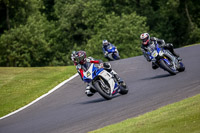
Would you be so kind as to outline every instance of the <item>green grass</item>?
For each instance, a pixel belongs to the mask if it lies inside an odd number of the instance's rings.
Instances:
[[[40,96],[46,93],[57,85],[63,81],[67,79],[76,73],[76,70],[74,66],[68,66],[66,67],[28,67],[24,68],[20,67],[0,67],[0,117],[1,117],[11,112],[16,110],[25,105],[26,105]]]
[[[188,47],[198,45],[200,45],[200,43],[195,43],[197,44],[193,44],[184,46],[184,47]]]
[[[91,133],[200,133],[200,95],[195,96],[176,103],[168,105],[156,110],[137,117],[135,118],[128,119],[119,123],[115,124],[90,132]]]

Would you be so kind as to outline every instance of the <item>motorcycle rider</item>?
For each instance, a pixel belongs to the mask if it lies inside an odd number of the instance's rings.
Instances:
[[[107,71],[112,74],[115,79],[120,83],[121,83],[125,85],[124,81],[120,79],[120,78],[117,73],[113,70],[112,71],[111,64],[107,62],[103,62],[102,60],[95,60],[94,58],[90,57],[86,57],[86,52],[84,51],[73,51],[71,55],[71,59],[74,63],[74,64],[76,67],[77,71],[79,74],[82,80],[83,80],[83,72],[87,70],[87,67],[90,65],[87,63],[92,63],[100,65],[100,67],[102,67]],[[88,84],[86,87],[85,94],[89,97],[93,95],[93,94],[97,91],[90,86]]]
[[[156,41],[159,45],[161,47],[168,50],[180,61],[182,60],[177,53],[175,53],[174,49],[173,44],[169,43],[164,43],[166,42],[162,39],[159,39],[155,37],[149,37],[151,36],[147,33],[142,33],[140,36],[140,38],[142,41],[141,49],[145,58],[146,58],[146,60],[150,62],[151,61],[149,56],[148,53],[149,49],[151,49],[151,45],[156,43]],[[157,69],[159,67],[154,63],[152,61],[152,67],[153,69]]]
[[[102,43],[103,44],[102,47],[103,53],[106,59],[107,58],[109,61],[108,52],[108,48],[111,47],[115,47],[115,46],[106,40],[103,40]]]

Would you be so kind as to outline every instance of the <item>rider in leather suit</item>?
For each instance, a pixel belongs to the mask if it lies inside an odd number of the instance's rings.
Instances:
[[[103,53],[106,59],[107,58],[109,61],[108,53],[108,49],[111,45],[111,47],[115,46],[106,40],[102,40],[104,41],[101,43],[103,43],[102,47]]]
[[[74,63],[74,64],[76,67],[77,71],[79,74],[82,80],[83,78],[83,72],[87,70],[88,64],[88,63],[92,63],[97,64],[101,66],[107,71],[113,75],[118,82],[124,83],[124,81],[120,79],[120,78],[117,73],[113,70],[112,69],[110,63],[106,62],[104,62],[101,60],[95,60],[94,58],[90,57],[86,57],[86,52],[84,51],[73,51],[71,55],[71,58]],[[91,96],[97,91],[90,86],[88,84],[85,91],[85,93],[87,96]]]
[[[177,53],[175,53],[174,49],[173,44],[169,43],[164,43],[166,42],[162,39],[159,39],[155,37],[149,37],[151,36],[147,33],[144,33],[140,35],[140,38],[142,41],[141,49],[145,58],[146,58],[146,60],[150,62],[151,61],[148,54],[147,54],[149,47],[150,49],[151,44],[153,44],[157,42],[160,46],[160,47],[164,47],[162,48],[169,50],[179,61],[182,60]],[[159,67],[152,62],[152,67],[153,69],[157,69]]]

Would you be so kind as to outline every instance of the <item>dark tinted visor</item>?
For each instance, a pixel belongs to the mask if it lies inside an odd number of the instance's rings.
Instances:
[[[141,40],[144,42],[145,42],[149,39],[147,38]]]

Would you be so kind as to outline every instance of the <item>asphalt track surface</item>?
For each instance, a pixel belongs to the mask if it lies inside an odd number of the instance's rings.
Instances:
[[[168,104],[173,103],[200,93],[200,45],[195,45],[195,46],[180,48],[175,51],[180,54],[186,67],[185,71],[174,76],[170,76],[167,72],[160,69],[154,70],[151,68],[151,64],[146,61],[143,56],[134,57],[112,62],[112,66],[126,82],[129,88],[129,93],[126,95],[118,95],[111,100],[107,101],[102,98],[98,93],[91,97],[87,97],[84,93],[86,84],[83,83],[79,77],[77,77],[64,85],[53,93],[42,99],[36,103],[25,109],[0,121],[0,133],[84,133],[90,131],[133,117],[152,111]]]

